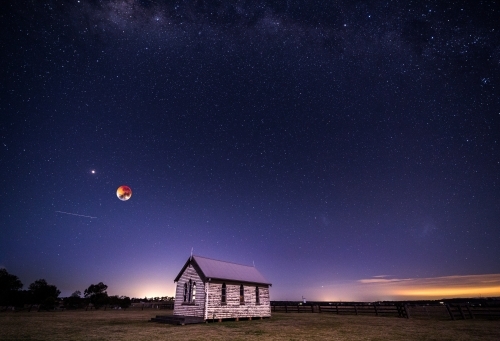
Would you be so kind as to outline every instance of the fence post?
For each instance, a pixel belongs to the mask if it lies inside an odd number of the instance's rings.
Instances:
[[[354,305],[355,314],[358,315],[358,312],[357,307],[358,306]]]
[[[452,320],[456,320],[455,319],[454,315],[449,305],[447,304],[445,305],[448,312]]]
[[[466,318],[464,313],[462,309],[460,304],[458,304],[458,309],[462,318],[463,319],[465,320]]]
[[[471,319],[475,319],[475,317],[471,309],[470,308],[469,304],[466,304],[466,307],[471,318]]]
[[[376,316],[378,316],[378,312],[377,307],[378,306],[374,305],[374,308]]]
[[[407,320],[408,318],[409,320],[410,316],[408,309],[407,304],[404,304],[404,309]]]

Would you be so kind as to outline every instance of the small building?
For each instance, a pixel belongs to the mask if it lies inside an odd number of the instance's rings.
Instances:
[[[201,318],[205,320],[240,319],[250,319],[271,317],[269,289],[271,285],[254,266],[249,266],[197,256],[191,256],[187,261],[175,279],[177,284],[173,315],[189,316]]]

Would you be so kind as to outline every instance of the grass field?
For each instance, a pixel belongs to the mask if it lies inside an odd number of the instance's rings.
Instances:
[[[359,316],[347,316],[328,314],[273,313],[272,319],[215,323],[180,326],[152,323],[147,321],[157,314],[168,314],[172,311],[142,310],[129,310],[42,312],[0,312],[0,341],[27,340],[131,340],[277,340],[448,340],[452,341],[467,340],[500,340],[500,321],[476,320],[459,321],[428,319],[405,319],[393,317]]]

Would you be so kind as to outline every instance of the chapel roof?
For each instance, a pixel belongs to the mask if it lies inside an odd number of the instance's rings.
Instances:
[[[253,266],[243,265],[225,261],[216,260],[200,256],[192,255],[188,260],[180,272],[175,279],[174,282],[178,281],[185,270],[191,263],[195,269],[196,269],[204,282],[211,280],[219,280],[243,282],[268,285],[272,284]]]

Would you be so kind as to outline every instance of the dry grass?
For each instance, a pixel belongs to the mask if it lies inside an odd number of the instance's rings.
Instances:
[[[118,311],[114,310],[102,311],[29,312],[8,312],[0,313],[0,340],[78,340],[135,340],[288,340],[451,340],[500,340],[499,321],[476,320],[458,321],[431,319],[403,319],[392,317],[360,316],[341,316],[330,314],[320,314],[274,313],[272,319],[247,321],[214,323],[182,326],[176,326],[147,322],[150,318],[157,314],[165,314],[165,311],[149,310],[138,310]]]

